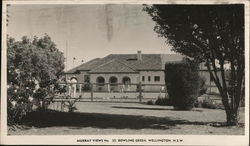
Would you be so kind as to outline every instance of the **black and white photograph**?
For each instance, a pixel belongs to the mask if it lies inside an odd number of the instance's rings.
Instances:
[[[76,1],[24,1],[4,1],[2,15],[2,26],[1,107],[1,144],[38,144],[123,145],[204,145],[249,145],[249,5],[249,1],[202,2],[194,1],[168,1],[99,1],[91,2],[82,0]]]

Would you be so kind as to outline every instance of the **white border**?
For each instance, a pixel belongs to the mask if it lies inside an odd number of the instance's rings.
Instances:
[[[249,145],[249,80],[249,15],[249,1],[230,0],[212,1],[204,0],[206,1],[192,0],[176,0],[178,1],[166,0],[124,0],[73,0],[39,1],[32,0],[28,1],[17,0],[15,1],[3,1],[2,22],[2,48],[1,81],[1,127],[0,131],[1,135],[0,140],[1,144],[55,144],[78,145],[132,145],[197,145]],[[6,105],[7,97],[7,92],[6,69],[7,65],[6,56],[6,17],[6,5],[9,4],[108,4],[106,3],[113,4],[178,4],[234,4],[238,3],[245,4],[245,61],[246,65],[245,70],[246,77],[245,86],[245,101],[246,105],[245,110],[245,135],[243,136],[211,135],[79,135],[55,136],[51,135],[41,136],[7,136],[7,103]],[[111,142],[113,138],[117,139],[122,138],[127,138],[138,139],[142,138],[163,139],[181,139],[185,142],[158,143],[139,143],[141,142],[134,143],[129,143],[125,142],[121,143],[117,142]],[[91,142],[90,143],[86,142],[82,143],[77,142],[77,139],[97,139],[95,138],[108,139],[110,142],[95,143]]]

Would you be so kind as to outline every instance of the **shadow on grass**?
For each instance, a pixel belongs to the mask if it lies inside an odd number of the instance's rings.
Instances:
[[[45,112],[37,112],[29,113],[23,120],[22,124],[28,126],[34,126],[40,128],[46,127],[61,126],[65,126],[72,127],[72,129],[79,129],[87,127],[91,127],[105,129],[105,128],[124,129],[142,129],[146,128],[153,129],[159,129],[164,130],[174,128],[178,128],[174,126],[181,125],[207,125],[213,123],[218,123],[216,122],[193,122],[185,120],[175,119],[167,117],[140,116],[134,115],[120,115],[114,114],[92,113],[71,113],[52,111],[47,111]]]
[[[170,110],[172,109],[160,108],[153,108],[139,107],[131,107],[117,106],[112,106],[112,108],[116,108],[127,109],[133,109],[146,110]]]
[[[132,109],[147,110],[166,110],[177,111],[181,111],[179,110],[173,109],[159,108],[154,108],[140,107],[131,107],[117,106],[112,106],[112,108],[116,108],[127,109]],[[202,112],[202,110],[194,109],[190,110],[193,111]]]

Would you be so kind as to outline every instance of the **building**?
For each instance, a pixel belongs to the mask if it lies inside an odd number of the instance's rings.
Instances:
[[[201,63],[199,67],[199,73],[200,77],[204,77],[206,79],[205,83],[208,87],[208,89],[206,93],[211,94],[217,94],[218,96],[219,92],[219,91],[215,83],[210,75],[210,74],[206,66],[205,67],[205,63]],[[220,72],[218,71],[219,78],[221,78],[220,76]]]
[[[66,77],[69,78],[75,77],[79,83],[93,83],[95,91],[118,91],[124,89],[128,91],[136,91],[137,86],[139,83],[149,85],[144,87],[144,91],[158,91],[162,87],[159,85],[165,85],[165,79],[164,74],[165,62],[174,62],[182,60],[183,56],[176,54],[142,54],[141,51],[138,51],[137,54],[111,54],[103,58],[96,58],[78,66],[66,72]],[[80,88],[88,88],[87,84],[86,86]]]

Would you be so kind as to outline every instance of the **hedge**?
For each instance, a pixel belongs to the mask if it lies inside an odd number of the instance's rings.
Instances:
[[[198,64],[193,62],[188,61],[190,62],[185,61],[187,62],[179,62],[169,63],[165,64],[165,80],[169,97],[170,97],[171,102],[175,109],[184,110],[191,110],[194,106],[195,101],[199,94],[200,82],[199,71]]]

